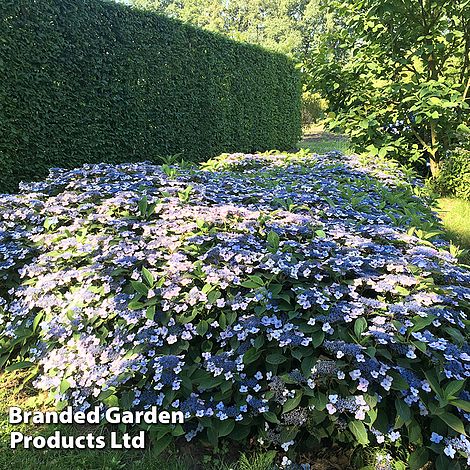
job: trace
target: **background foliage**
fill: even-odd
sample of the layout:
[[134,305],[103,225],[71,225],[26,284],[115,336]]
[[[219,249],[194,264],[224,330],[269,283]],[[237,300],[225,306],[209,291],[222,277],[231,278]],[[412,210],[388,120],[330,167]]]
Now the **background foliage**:
[[370,155],[389,156],[412,164],[424,171],[426,162],[435,177],[438,173],[446,151],[457,144],[460,131],[469,133],[470,41],[470,9],[468,0],[390,0],[379,2],[368,0],[324,1],[324,10],[335,17],[335,27],[322,37],[320,46],[306,61],[312,88],[328,98],[333,119],[331,123],[351,136],[353,148],[362,151],[367,150]]
[[198,159],[229,150],[248,151],[273,148],[289,148],[297,143],[300,133],[300,83],[298,73],[286,57],[249,45],[243,45],[151,12],[138,11],[122,5],[94,0],[8,0],[1,3],[0,14],[3,40],[0,44],[0,65],[2,77],[0,123],[0,189],[12,191],[20,180],[33,180],[44,176],[52,166],[72,167],[87,162],[114,162],[158,159],[159,155],[183,154],[186,159]]
[[302,94],[302,123],[305,127],[310,124],[316,123],[325,118],[325,111],[327,107],[327,103],[325,99],[321,97],[320,93],[313,93],[309,90],[305,90]]
[[215,31],[237,40],[259,45],[269,49],[289,55],[301,61],[309,53],[313,51],[319,37],[319,33],[325,30],[327,23],[324,12],[320,10],[321,0],[245,0],[131,0],[132,4],[138,8],[156,11],[192,24],[210,31]]
[[[302,122],[307,125],[322,117],[324,108],[329,106],[331,128],[350,135],[354,150],[397,159],[404,163],[410,163],[424,174],[430,173],[437,176],[449,151],[460,145],[460,132],[469,132],[470,38],[469,0],[389,0],[381,2],[357,0],[255,0],[248,2],[241,0],[131,0],[136,7],[160,12],[212,31],[287,54],[295,60],[302,71],[304,84]],[[320,98],[327,101],[325,106]]]
[[447,196],[453,196],[470,201],[470,151],[463,148],[458,148],[449,153],[443,163],[442,168],[438,176],[433,181],[434,188],[437,189],[440,194]]

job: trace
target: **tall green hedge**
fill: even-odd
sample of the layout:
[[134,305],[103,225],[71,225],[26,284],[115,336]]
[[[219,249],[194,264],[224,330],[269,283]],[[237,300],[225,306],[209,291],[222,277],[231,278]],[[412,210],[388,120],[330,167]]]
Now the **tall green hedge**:
[[72,167],[88,162],[158,161],[159,156],[181,153],[188,159],[198,160],[226,151],[246,151],[289,148],[295,145],[300,135],[300,78],[292,63],[285,57],[254,46],[244,45],[155,14],[101,0],[0,0],[0,191],[14,190],[19,181],[42,178],[52,166]]

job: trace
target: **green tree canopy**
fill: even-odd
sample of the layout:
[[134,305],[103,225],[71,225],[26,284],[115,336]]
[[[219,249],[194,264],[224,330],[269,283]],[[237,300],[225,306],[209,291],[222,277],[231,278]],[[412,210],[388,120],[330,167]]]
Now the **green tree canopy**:
[[320,11],[320,0],[167,0],[132,0],[136,7],[154,10],[193,24],[211,31],[219,32],[237,40],[260,45],[275,51],[287,54],[293,57],[302,58],[313,49],[318,34],[324,27],[325,21]]
[[310,82],[312,89],[320,91],[328,99],[335,118],[333,124],[348,132],[357,148],[367,147],[370,154],[387,155],[413,162],[427,161],[434,176],[438,173],[440,161],[447,151],[459,138],[458,131],[468,132],[470,71],[470,0],[463,0],[348,0],[328,2],[324,5],[325,14],[334,15],[336,27],[323,37],[321,45],[306,63],[311,78]]

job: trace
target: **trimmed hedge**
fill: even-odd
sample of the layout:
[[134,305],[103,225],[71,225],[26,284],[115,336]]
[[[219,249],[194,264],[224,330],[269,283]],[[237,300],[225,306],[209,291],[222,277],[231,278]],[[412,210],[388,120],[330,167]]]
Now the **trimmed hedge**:
[[253,46],[241,44],[159,15],[100,0],[2,0],[0,8],[1,34],[0,49],[0,134],[0,191],[13,191],[20,180],[33,180],[44,177],[50,167],[74,167],[85,163],[104,162],[115,163],[147,160],[158,161],[160,156],[182,153],[185,159],[198,160],[227,151],[251,151],[275,148],[286,149],[295,146],[300,135],[300,77],[291,61],[284,56]]

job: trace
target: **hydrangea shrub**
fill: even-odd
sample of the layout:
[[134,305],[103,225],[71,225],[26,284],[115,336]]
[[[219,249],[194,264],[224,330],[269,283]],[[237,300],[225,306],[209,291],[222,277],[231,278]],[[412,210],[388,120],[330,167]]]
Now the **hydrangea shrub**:
[[50,392],[59,407],[71,404],[83,411],[97,404],[135,410],[156,405],[168,410],[183,410],[187,422],[182,426],[151,426],[152,437],[162,448],[177,436],[202,439],[216,446],[219,439],[246,440],[255,436],[262,445],[276,447],[290,453],[331,441],[363,445],[399,442],[411,450],[410,468],[419,468],[432,458],[440,470],[469,459],[470,394],[466,385],[470,369],[467,316],[470,304],[470,270],[458,262],[439,235],[418,236],[436,221],[426,202],[414,195],[413,186],[398,169],[333,152],[320,156],[301,152],[285,155],[276,153],[223,155],[195,170],[144,163],[87,165],[74,170],[52,169],[47,181],[22,185],[20,194],[0,196],[0,329],[1,365],[8,368],[31,367],[35,387]]

